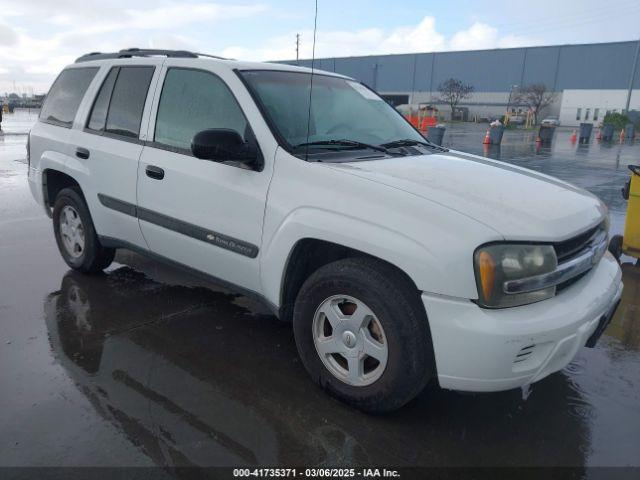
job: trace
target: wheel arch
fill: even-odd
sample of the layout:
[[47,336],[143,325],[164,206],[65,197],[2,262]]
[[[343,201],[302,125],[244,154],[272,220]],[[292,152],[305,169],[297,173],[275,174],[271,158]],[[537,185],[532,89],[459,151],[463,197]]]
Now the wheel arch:
[[44,206],[50,212],[53,207],[56,197],[61,190],[65,188],[77,188],[84,198],[84,194],[78,181],[70,175],[60,170],[53,168],[46,168],[42,174],[42,182]]
[[444,275],[441,262],[423,245],[402,232],[394,230],[374,222],[315,207],[301,207],[289,213],[271,234],[267,220],[266,236],[260,256],[260,272],[263,295],[268,302],[279,310],[282,319],[290,318],[290,305],[305,278],[322,265],[345,257],[368,256],[390,264],[408,278],[417,291],[427,290],[437,284],[436,279]]
[[294,302],[300,289],[307,278],[314,272],[323,266],[333,262],[347,258],[372,258],[384,263],[398,271],[418,294],[418,288],[413,280],[404,270],[386,260],[361,250],[340,244],[317,238],[306,237],[298,240],[293,246],[286,260],[281,278],[279,293],[279,315],[281,320],[288,321],[292,320]]

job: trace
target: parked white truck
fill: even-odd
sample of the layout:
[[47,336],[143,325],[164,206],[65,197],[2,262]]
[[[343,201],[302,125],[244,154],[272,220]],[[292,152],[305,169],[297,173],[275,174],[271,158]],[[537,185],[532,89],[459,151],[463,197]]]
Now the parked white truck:
[[29,181],[33,195],[51,217],[61,255],[71,268],[90,274],[107,269],[117,248],[130,249],[189,269],[263,300],[282,320],[292,320],[298,351],[313,380],[335,396],[366,411],[395,410],[416,396],[431,379],[443,388],[470,391],[499,391],[529,384],[565,367],[586,343],[592,347],[616,309],[622,290],[620,267],[607,251],[608,210],[595,196],[559,180],[521,168],[432,145],[377,94],[355,80],[336,74],[277,64],[236,62],[187,52],[128,49],[114,54],[88,54],[63,70],[51,88],[28,143]]

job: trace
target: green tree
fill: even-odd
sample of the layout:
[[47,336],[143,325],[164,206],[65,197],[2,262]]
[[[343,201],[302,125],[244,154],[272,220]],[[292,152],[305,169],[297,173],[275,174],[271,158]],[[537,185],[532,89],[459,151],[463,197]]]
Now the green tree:
[[629,118],[625,115],[620,113],[614,112],[607,112],[603,120],[603,124],[610,124],[614,125],[614,129],[619,130],[624,128],[629,122]]

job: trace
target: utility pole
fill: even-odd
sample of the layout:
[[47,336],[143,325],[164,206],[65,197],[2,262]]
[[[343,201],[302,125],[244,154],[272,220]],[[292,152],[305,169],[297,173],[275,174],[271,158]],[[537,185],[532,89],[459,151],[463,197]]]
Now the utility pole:
[[630,77],[625,109],[625,113],[628,115],[633,86],[633,84],[635,77],[637,67],[639,52],[640,54],[640,40],[639,38],[636,48]]
[[300,39],[300,35],[298,32],[296,35],[296,62],[298,65],[299,61],[299,51]]
[[510,87],[510,91],[506,107],[505,122],[505,124],[508,124],[510,118],[510,114],[509,110],[511,102],[512,96],[512,94],[515,88],[518,88],[518,85],[511,85]]

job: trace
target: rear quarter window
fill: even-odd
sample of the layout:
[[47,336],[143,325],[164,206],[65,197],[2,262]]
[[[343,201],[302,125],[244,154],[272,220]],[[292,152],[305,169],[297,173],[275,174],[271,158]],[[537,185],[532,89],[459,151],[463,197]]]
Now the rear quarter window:
[[62,71],[51,87],[41,111],[39,119],[44,122],[70,128],[72,124],[80,104],[91,82],[97,73],[99,67],[86,67],[84,68],[72,68]]

